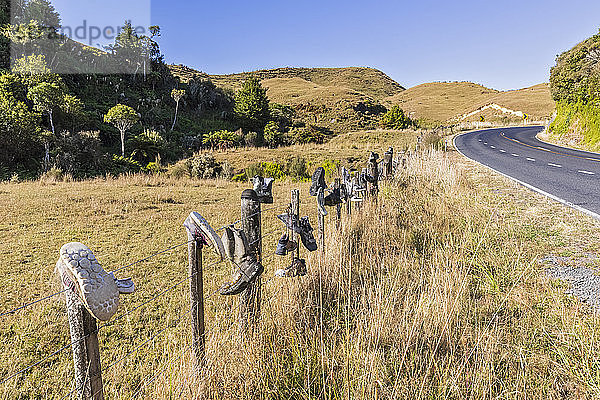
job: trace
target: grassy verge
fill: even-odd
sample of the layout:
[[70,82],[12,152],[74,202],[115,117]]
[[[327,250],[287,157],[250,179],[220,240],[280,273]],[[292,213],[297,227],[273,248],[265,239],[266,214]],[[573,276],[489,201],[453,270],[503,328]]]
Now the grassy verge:
[[[576,254],[598,251],[600,232],[597,222],[521,188],[452,153],[429,152],[422,158],[413,158],[397,180],[382,186],[379,201],[343,220],[339,231],[327,216],[326,254],[307,254],[308,275],[303,278],[270,281],[264,288],[262,322],[254,336],[242,342],[237,335],[237,300],[215,296],[207,300],[207,367],[194,376],[189,352],[184,352],[190,340],[188,321],[181,322],[104,373],[108,399],[131,398],[145,378],[158,372],[157,379],[145,387],[141,398],[303,398],[458,398],[594,398],[600,395],[598,320],[586,307],[563,294],[563,285],[547,280],[536,258],[548,254]],[[5,245],[0,251],[0,287],[4,288],[0,311],[59,289],[52,270],[60,245],[75,238],[89,245],[108,270],[185,239],[181,222],[192,208],[201,212],[217,227],[238,217],[239,194],[245,185],[216,181],[198,182],[157,178],[132,177],[123,179],[54,184],[30,183],[0,185],[0,203],[6,218],[0,226],[0,239]],[[54,299],[4,319],[0,325],[0,371],[16,371],[69,341],[63,302]],[[135,311],[100,334],[103,365],[108,366],[187,311],[186,284]],[[68,352],[33,369],[31,373],[0,386],[0,398],[59,398],[68,392],[72,376]],[[125,299],[120,314],[132,309],[181,279],[187,269],[185,248],[127,269],[140,290]],[[276,185],[276,204],[286,204],[291,187],[302,187],[302,208],[316,224],[314,201],[307,196],[307,183],[283,183]],[[263,216],[263,233],[276,232],[264,240],[265,254],[271,253],[281,227],[272,212]],[[230,274],[225,263],[208,268],[205,279],[208,295]],[[265,262],[267,277],[288,261],[270,257]],[[364,141],[376,148],[376,138],[364,132]],[[351,151],[353,144],[362,142],[350,136],[348,143]],[[337,148],[322,149],[339,154]]]
[[585,105],[580,103],[574,104],[568,104],[560,101],[557,105],[557,116],[550,126],[550,135],[549,140],[554,143],[591,151],[600,151],[600,110],[596,107],[589,104]]

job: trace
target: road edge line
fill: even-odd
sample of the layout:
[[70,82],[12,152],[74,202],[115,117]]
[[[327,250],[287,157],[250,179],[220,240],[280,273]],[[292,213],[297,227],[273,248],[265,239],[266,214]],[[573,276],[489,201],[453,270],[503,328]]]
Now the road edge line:
[[465,133],[454,136],[452,143],[457,152],[467,159],[493,171],[500,175],[509,179],[531,190],[580,212],[599,221],[600,221],[600,215],[590,210],[584,208],[561,198],[520,180],[495,169],[467,156],[458,149],[455,142],[458,137],[480,131],[474,131]]

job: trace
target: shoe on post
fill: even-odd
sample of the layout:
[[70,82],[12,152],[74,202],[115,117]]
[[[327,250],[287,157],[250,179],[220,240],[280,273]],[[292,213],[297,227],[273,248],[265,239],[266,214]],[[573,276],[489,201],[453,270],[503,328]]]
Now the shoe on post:
[[65,289],[69,289],[74,292],[89,312],[98,320],[107,321],[116,313],[119,305],[119,293],[134,293],[135,287],[131,279],[116,280],[113,273],[107,273],[101,266],[90,249],[82,243],[72,242],[62,246],[60,250],[60,257],[56,266]]
[[289,241],[289,237],[287,232],[285,232],[278,241],[277,246],[275,252],[276,255],[284,256],[287,255],[288,250],[287,249],[287,244]]
[[273,204],[272,188],[274,180],[273,178],[264,178],[261,176],[257,175],[253,177],[253,182],[254,190],[258,197],[259,203],[269,204]]
[[316,196],[318,192],[318,189],[321,188],[325,189],[327,188],[325,180],[325,171],[323,167],[318,167],[314,172],[312,176],[312,181],[311,186],[309,190],[309,194],[312,196]]
[[279,269],[275,272],[275,276],[288,278],[290,277],[303,276],[307,274],[306,263],[304,259],[294,258],[290,266],[284,269]]
[[342,203],[341,192],[340,188],[336,188],[331,191],[331,193],[324,198],[324,202],[326,206],[335,206]]
[[250,251],[250,247],[244,231],[230,227],[226,227],[223,236],[223,240],[225,244],[225,249],[228,258],[232,261],[236,268],[231,280],[222,285],[219,290],[222,295],[237,295],[247,288],[248,285],[254,282],[259,275],[264,271],[264,267],[257,260],[254,254]]
[[323,188],[319,188],[316,197],[318,209],[319,213],[323,216],[326,216],[328,213],[325,208],[325,204],[326,204],[323,191],[324,191]]
[[285,213],[283,214],[277,215],[277,218],[283,222],[286,227],[296,233],[301,233],[301,230],[299,226],[299,222],[297,217],[295,214]]
[[301,240],[306,249],[312,252],[317,250],[317,244],[313,234],[313,229],[309,221],[308,216],[303,216],[305,217],[300,218],[299,224],[301,232],[299,232]]
[[221,240],[215,231],[206,220],[206,219],[197,212],[192,212],[185,221],[184,225],[194,238],[202,238],[204,244],[211,246],[215,252],[220,258],[220,260],[227,256],[223,244]]

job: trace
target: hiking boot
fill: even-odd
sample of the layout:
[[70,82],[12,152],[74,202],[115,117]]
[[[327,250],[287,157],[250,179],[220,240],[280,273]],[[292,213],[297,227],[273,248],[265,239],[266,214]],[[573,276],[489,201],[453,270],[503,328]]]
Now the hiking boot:
[[273,204],[272,187],[274,180],[273,178],[264,178],[261,176],[257,175],[253,177],[254,192],[256,192],[258,199],[260,203],[269,204]]
[[275,276],[288,278],[289,277],[304,276],[307,272],[306,263],[304,259],[294,258],[290,266],[284,269],[280,269],[275,272]]
[[324,198],[324,202],[326,206],[335,206],[342,203],[341,192],[340,188],[336,188],[331,191],[331,193]]
[[275,251],[275,254],[282,256],[286,256],[288,252],[296,250],[298,244],[294,241],[289,239],[288,233],[286,231],[279,240]]
[[185,221],[184,225],[193,238],[196,239],[200,238],[203,244],[211,246],[217,255],[222,259],[227,256],[223,244],[221,240],[214,230],[206,220],[206,219],[196,212],[192,212]]
[[285,213],[277,216],[277,218],[281,220],[289,230],[291,230],[296,233],[300,233],[302,231],[301,230],[299,226],[299,221],[296,215],[294,214]]
[[309,221],[308,216],[303,216],[305,217],[300,218],[299,223],[300,232],[299,233],[301,240],[306,249],[312,252],[313,251],[317,250],[317,244],[312,232],[314,231]]
[[73,242],[62,246],[60,250],[60,257],[56,266],[65,289],[69,289],[74,292],[89,312],[98,320],[107,321],[116,313],[119,305],[119,293],[133,293],[135,287],[131,279],[117,280],[112,273],[107,273],[101,266],[90,249],[81,243]]
[[314,172],[312,176],[312,182],[311,186],[309,190],[309,194],[312,196],[316,196],[320,187],[324,189],[327,188],[325,180],[325,171],[323,167],[318,167]]
[[222,285],[219,291],[222,295],[237,295],[247,288],[249,284],[253,283],[260,274],[265,270],[261,263],[257,261],[256,256],[250,251],[250,247],[244,231],[230,227],[226,227],[223,236],[224,247],[228,257],[234,264],[236,268],[231,280]]
[[317,194],[316,199],[317,197],[317,202],[318,210],[321,215],[325,216],[329,213],[325,210],[326,201],[324,197],[323,188],[319,188]]
[[379,158],[379,154],[372,151],[369,157],[369,162],[372,163],[376,162]]

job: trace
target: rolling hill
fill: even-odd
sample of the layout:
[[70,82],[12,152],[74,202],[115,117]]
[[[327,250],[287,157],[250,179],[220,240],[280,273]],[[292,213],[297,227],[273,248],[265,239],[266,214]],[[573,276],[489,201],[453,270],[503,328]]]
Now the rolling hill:
[[[499,91],[469,82],[442,82],[426,83],[407,89],[379,70],[368,68],[281,68],[226,75],[209,75],[181,65],[171,65],[171,72],[185,82],[195,75],[211,80],[219,87],[238,90],[250,74],[258,76],[272,101],[294,107],[303,120],[329,128],[337,133],[362,128],[371,128],[382,110],[382,105],[388,108],[397,104],[413,118],[442,123],[462,120],[463,116],[490,104],[528,114],[532,120],[549,119],[556,108],[550,94],[549,85],[545,83],[522,89],[509,91]],[[507,121],[519,118],[492,108],[485,110],[463,119],[467,121],[476,120],[482,115],[488,120]]]
[[[550,117],[554,110],[555,106],[550,94],[549,86],[545,83],[522,89],[502,92],[469,82],[451,82],[447,83],[438,82],[419,85],[408,89],[384,100],[385,105],[399,104],[408,113],[412,113],[413,118],[421,118],[432,121],[439,121],[460,120],[461,116],[474,111],[483,106],[494,103],[512,110],[521,111],[529,115],[533,119],[545,119]],[[483,114],[488,118],[501,117],[503,113],[487,111]],[[478,118],[477,114],[469,119]]]

